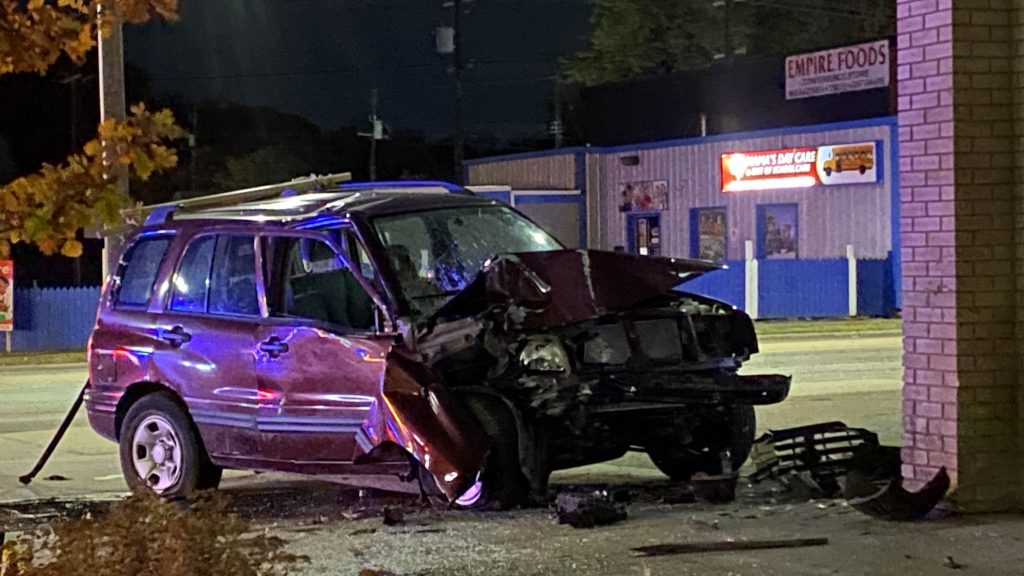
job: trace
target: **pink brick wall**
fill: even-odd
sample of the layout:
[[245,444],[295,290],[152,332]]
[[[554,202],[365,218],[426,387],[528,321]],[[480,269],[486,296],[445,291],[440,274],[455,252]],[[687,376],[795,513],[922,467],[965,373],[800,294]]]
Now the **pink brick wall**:
[[904,338],[904,476],[909,487],[916,487],[933,476],[943,464],[955,478],[957,471],[957,389],[958,385],[956,296],[954,181],[952,7],[950,0],[897,0],[898,45],[897,64],[900,152],[900,198],[901,254],[903,262]]
[[1024,283],[1018,279],[1024,230],[1014,219],[1021,206],[1014,169],[1024,169],[1024,152],[1013,136],[1024,131],[1024,115],[1014,113],[1014,87],[1019,93],[1024,63],[1015,60],[1015,50],[1024,53],[1024,46],[1013,44],[1013,21],[1024,25],[1023,9],[1016,0],[957,0],[955,10],[951,0],[898,0],[898,68],[901,154],[901,230],[905,312],[904,477],[911,487],[930,479],[940,466],[947,466],[957,485],[952,499],[968,510],[999,510],[1021,504],[1021,440],[1022,364],[1018,334],[1024,334]]

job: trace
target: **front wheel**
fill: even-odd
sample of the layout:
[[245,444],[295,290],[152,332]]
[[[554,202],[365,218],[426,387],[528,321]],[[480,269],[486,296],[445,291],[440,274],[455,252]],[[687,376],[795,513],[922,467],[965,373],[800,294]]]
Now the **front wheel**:
[[728,449],[730,453],[730,463],[733,471],[738,470],[746,461],[752,448],[756,426],[756,418],[753,406],[735,406],[723,413],[720,419],[703,423],[693,431],[692,441],[687,444],[675,441],[671,437],[660,439],[646,447],[649,457],[658,469],[674,480],[686,481],[699,472],[715,475],[723,473],[722,464],[719,455],[722,450]]
[[144,487],[166,498],[186,498],[198,490],[215,488],[219,483],[221,476],[221,469],[211,463],[185,410],[166,394],[154,394],[141,399],[129,409],[120,433],[119,450],[122,470],[127,483],[132,490]]

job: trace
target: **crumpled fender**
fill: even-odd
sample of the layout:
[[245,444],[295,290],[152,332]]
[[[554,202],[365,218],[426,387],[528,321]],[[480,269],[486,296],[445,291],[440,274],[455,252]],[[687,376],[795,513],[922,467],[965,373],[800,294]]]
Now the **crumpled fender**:
[[431,369],[398,347],[394,347],[388,355],[382,386],[381,417],[375,425],[375,440],[388,439],[410,452],[434,477],[440,490],[453,501],[474,484],[482,470],[490,449],[490,443],[486,433],[466,408],[455,399]]

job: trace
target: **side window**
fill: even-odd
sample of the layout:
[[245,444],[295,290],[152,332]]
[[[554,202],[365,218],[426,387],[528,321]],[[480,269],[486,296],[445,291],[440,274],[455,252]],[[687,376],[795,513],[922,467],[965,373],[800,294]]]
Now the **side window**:
[[135,306],[143,306],[147,305],[151,296],[157,273],[171,240],[170,236],[159,236],[161,237],[142,238],[135,242],[126,252],[121,265],[120,278],[116,295],[116,303],[120,305]]
[[375,308],[371,298],[327,243],[315,239],[274,237],[265,242],[268,256],[273,259],[274,267],[270,289],[268,290],[271,315],[299,317],[359,330],[367,330],[373,328]]
[[205,236],[193,241],[189,246],[172,280],[172,295],[169,308],[174,311],[202,313],[206,311],[207,299],[209,291],[209,278],[215,243],[215,236]]
[[215,314],[248,315],[259,315],[258,299],[256,290],[254,237],[250,236],[219,236],[214,256],[210,285],[209,312]]

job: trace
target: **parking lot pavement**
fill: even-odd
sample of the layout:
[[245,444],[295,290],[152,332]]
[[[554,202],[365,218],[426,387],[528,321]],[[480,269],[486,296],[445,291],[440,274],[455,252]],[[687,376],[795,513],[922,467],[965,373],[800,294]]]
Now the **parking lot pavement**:
[[[792,397],[780,404],[757,409],[759,429],[787,427],[829,420],[842,420],[852,426],[865,426],[878,432],[885,443],[899,443],[900,435],[901,344],[899,336],[826,338],[810,337],[765,338],[760,353],[744,369],[746,373],[779,372],[793,375]],[[55,497],[122,494],[126,489],[120,474],[116,446],[92,432],[81,413],[39,478],[27,488],[20,485],[16,478],[28,471],[51,437],[87,376],[83,366],[45,366],[39,367],[0,368],[0,501]],[[631,454],[612,462],[557,473],[556,478],[576,480],[594,477],[661,478],[644,454]],[[245,486],[257,481],[250,473],[230,473],[227,486]],[[45,480],[56,475],[67,480]]]

